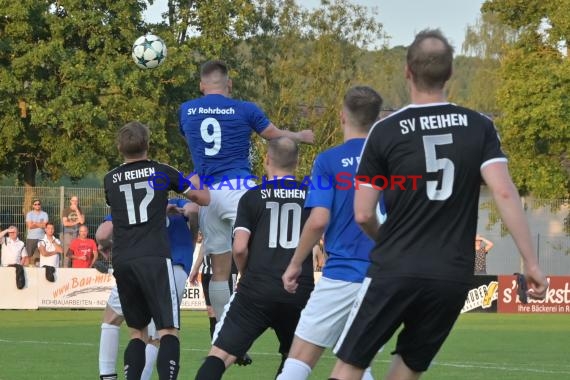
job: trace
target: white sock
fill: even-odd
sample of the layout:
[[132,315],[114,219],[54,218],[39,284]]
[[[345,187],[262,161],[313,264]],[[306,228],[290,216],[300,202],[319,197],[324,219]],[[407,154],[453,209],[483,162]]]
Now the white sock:
[[366,368],[363,374],[361,379],[364,380],[374,380],[374,376],[373,378],[371,371],[371,367],[367,367],[369,368]]
[[158,353],[158,347],[152,344],[147,344],[145,351],[145,366],[143,372],[141,376],[141,380],[149,380],[151,379],[156,362]]
[[308,378],[312,370],[310,366],[304,362],[300,360],[292,358],[287,358],[285,362],[281,374],[275,380],[303,380]]
[[119,344],[119,336],[120,330],[119,326],[111,325],[112,324],[102,323],[101,328],[99,356],[99,371],[100,375],[117,374],[116,366]]
[[216,319],[219,321],[223,313],[224,307],[229,301],[230,297],[230,292],[229,290],[228,281],[210,281],[209,288],[209,294],[211,303],[213,308],[216,315]]

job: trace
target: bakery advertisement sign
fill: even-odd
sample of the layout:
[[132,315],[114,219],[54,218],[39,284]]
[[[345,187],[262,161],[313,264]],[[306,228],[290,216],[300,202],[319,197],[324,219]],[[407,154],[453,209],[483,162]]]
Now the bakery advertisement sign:
[[521,301],[517,293],[517,285],[516,276],[512,275],[506,275],[504,276],[499,276],[499,289],[498,312],[503,313],[566,313],[570,314],[570,276],[548,276],[549,288],[547,291],[545,299],[539,300],[528,298],[528,303],[524,304]]

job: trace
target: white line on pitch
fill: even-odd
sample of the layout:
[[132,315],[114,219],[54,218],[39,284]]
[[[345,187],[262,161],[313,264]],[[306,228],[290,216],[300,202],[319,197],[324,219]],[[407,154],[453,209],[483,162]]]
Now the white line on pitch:
[[[570,375],[570,371],[542,369],[524,367],[511,367],[504,365],[500,365],[497,363],[476,363],[464,362],[446,362],[434,361],[431,365],[438,366],[461,368],[492,369],[490,370],[511,371],[547,374],[559,374]],[[77,346],[98,347],[98,343],[78,342],[44,341],[19,340],[1,339],[0,337],[0,343],[46,345],[62,345]],[[259,352],[248,352],[253,356],[273,356],[278,357],[281,355],[277,353]],[[208,349],[192,348],[181,348],[181,351],[202,352],[208,352]],[[376,359],[375,362],[390,363],[390,360],[382,359]],[[326,354],[321,357],[328,359],[335,359],[335,356]]]

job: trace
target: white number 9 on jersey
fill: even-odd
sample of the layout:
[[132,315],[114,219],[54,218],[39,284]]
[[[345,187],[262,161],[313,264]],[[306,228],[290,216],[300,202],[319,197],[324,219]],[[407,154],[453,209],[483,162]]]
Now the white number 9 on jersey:
[[206,144],[214,144],[210,147],[205,147],[205,156],[213,156],[219,153],[221,146],[222,139],[221,132],[221,128],[220,124],[216,118],[208,117],[202,121],[200,128],[201,136],[203,140]]

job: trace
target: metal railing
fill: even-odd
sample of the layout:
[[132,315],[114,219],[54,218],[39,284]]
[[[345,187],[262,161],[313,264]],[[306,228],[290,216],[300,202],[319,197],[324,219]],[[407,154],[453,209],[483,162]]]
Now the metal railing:
[[[76,195],[86,219],[90,237],[94,236],[96,229],[109,210],[105,203],[103,188],[45,187],[28,188],[17,186],[0,186],[0,228],[4,229],[13,224],[20,229],[20,237],[23,241],[26,235],[25,214],[32,209],[32,199],[39,198],[42,202],[42,209],[48,213],[49,218],[54,224],[58,233],[62,231],[62,212],[69,204],[69,197]],[[529,198],[523,198],[523,203],[533,236],[540,263],[546,274],[553,275],[570,275],[570,201],[558,200],[540,200]],[[489,274],[499,274],[512,273],[520,270],[520,259],[515,244],[502,223],[495,205],[483,188],[480,201],[479,210],[478,232],[493,242],[495,246],[487,256],[487,270]]]

